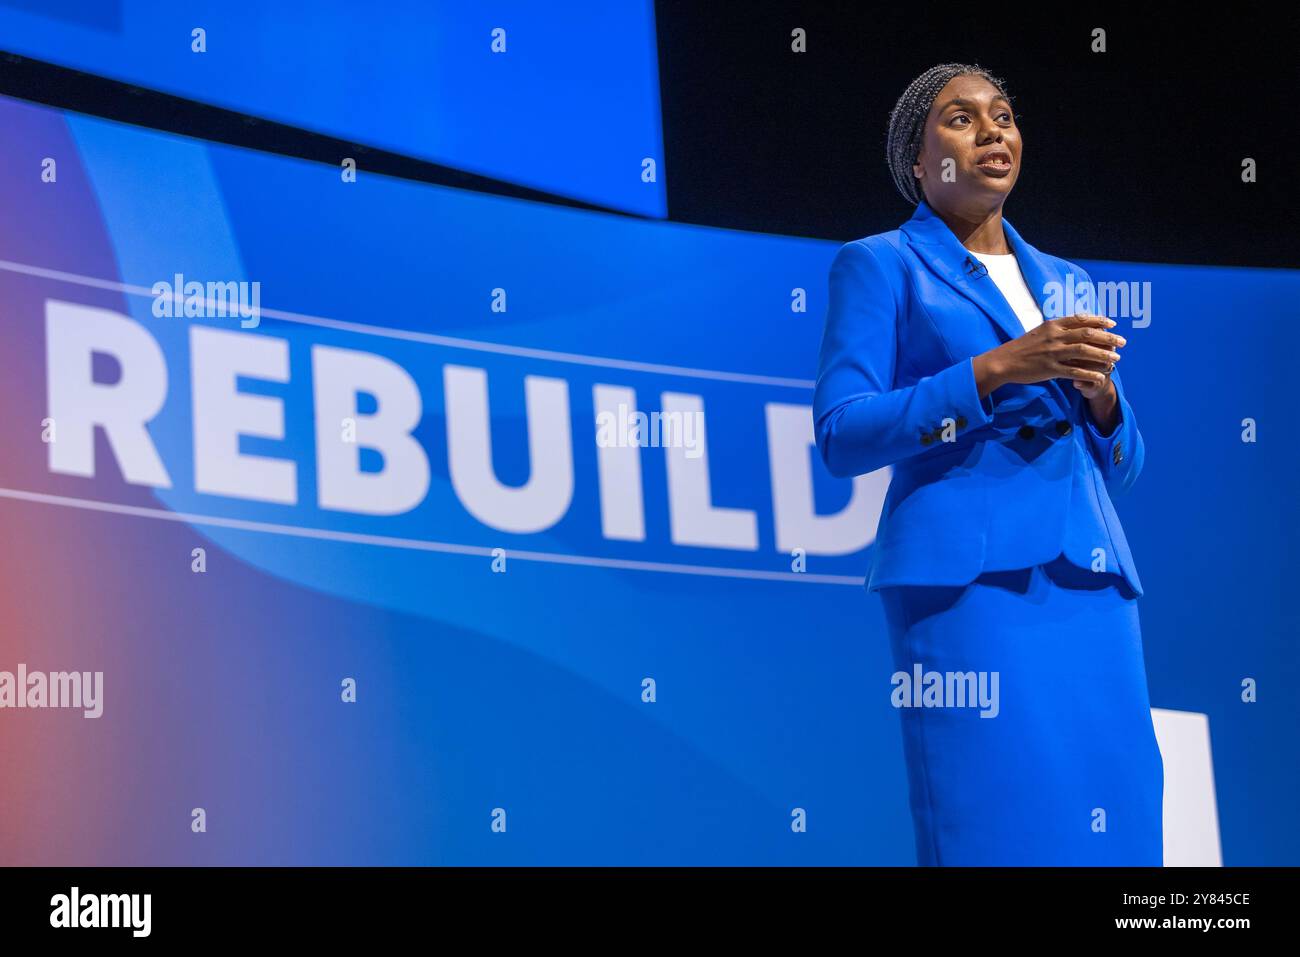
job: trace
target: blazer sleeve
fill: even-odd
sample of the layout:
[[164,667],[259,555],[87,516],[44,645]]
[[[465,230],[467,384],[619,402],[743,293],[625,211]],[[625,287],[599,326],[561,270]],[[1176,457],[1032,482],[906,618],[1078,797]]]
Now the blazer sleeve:
[[829,299],[813,402],[815,440],[822,458],[831,475],[852,478],[931,450],[947,428],[962,433],[993,421],[991,401],[978,395],[971,358],[964,359],[904,387],[895,388],[900,316],[899,293],[871,248],[860,240],[842,246],[833,260],[829,276]]
[[[1117,393],[1118,422],[1109,434],[1103,434],[1091,415],[1090,406],[1085,398],[1082,402],[1082,411],[1087,439],[1101,471],[1109,494],[1116,497],[1128,491],[1139,477],[1144,461],[1144,443],[1132,408],[1127,399],[1118,367],[1110,374]],[[1091,276],[1080,269],[1093,289]]]

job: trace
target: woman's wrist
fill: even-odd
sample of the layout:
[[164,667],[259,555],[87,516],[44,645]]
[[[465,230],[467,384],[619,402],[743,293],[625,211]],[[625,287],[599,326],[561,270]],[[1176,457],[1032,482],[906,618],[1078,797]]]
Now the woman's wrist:
[[1005,373],[996,355],[996,348],[980,355],[973,357],[972,362],[977,390],[981,400],[1006,382]]
[[1118,424],[1119,413],[1118,396],[1113,380],[1108,380],[1106,388],[1095,396],[1088,399],[1089,414],[1103,436],[1109,436]]

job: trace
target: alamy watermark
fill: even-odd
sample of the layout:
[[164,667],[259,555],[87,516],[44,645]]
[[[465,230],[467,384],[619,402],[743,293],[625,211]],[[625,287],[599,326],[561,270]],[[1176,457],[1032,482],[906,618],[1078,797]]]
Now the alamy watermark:
[[231,281],[203,283],[195,280],[186,281],[182,273],[176,273],[171,282],[165,280],[154,283],[151,289],[154,299],[152,311],[155,318],[216,318],[239,317],[241,328],[256,328],[260,322],[260,282]]
[[702,411],[643,412],[631,409],[625,404],[619,403],[616,411],[602,410],[596,416],[597,431],[596,444],[600,448],[640,446],[682,448],[687,458],[699,458],[703,450],[704,417]]
[[74,885],[67,894],[56,894],[51,899],[50,927],[58,929],[97,928],[118,928],[131,930],[133,937],[140,938],[151,936],[151,894],[84,894]]
[[1081,313],[1104,316],[1112,319],[1132,318],[1132,328],[1145,328],[1151,324],[1151,285],[1149,281],[1091,283],[1086,280],[1076,283],[1074,272],[1068,272],[1064,283],[1049,282],[1044,285],[1045,305],[1044,316],[1049,319],[1075,315]]
[[84,718],[99,718],[103,711],[103,672],[29,672],[25,664],[19,663],[16,673],[0,670],[0,708],[33,709],[82,709]]
[[925,671],[920,663],[914,663],[912,672],[898,671],[890,678],[894,689],[891,695],[891,702],[895,708],[980,708],[980,718],[995,718],[1000,711],[999,694],[1000,672],[951,672]]

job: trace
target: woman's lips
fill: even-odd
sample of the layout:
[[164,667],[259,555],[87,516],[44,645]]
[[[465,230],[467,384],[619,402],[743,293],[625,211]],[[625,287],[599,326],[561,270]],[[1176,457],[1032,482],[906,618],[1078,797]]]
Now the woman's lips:
[[1006,157],[991,157],[977,164],[977,168],[987,175],[1000,178],[1008,175],[1012,168],[1012,164]]

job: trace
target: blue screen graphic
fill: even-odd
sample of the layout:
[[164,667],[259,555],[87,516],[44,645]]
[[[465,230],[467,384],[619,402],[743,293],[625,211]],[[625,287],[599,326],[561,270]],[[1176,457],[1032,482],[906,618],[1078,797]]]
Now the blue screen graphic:
[[[666,212],[654,15],[652,1],[538,6],[518,0],[487,5],[463,2],[402,0],[375,9],[339,0],[289,6],[215,2],[169,3],[162,0],[111,0],[92,2],[0,2],[0,49],[329,135],[604,206],[661,218]],[[354,157],[364,172],[365,156]]]

